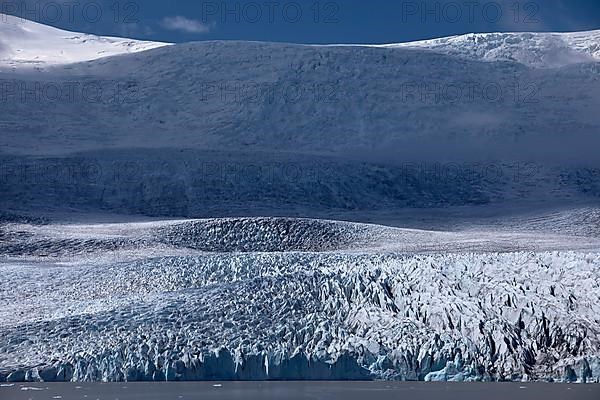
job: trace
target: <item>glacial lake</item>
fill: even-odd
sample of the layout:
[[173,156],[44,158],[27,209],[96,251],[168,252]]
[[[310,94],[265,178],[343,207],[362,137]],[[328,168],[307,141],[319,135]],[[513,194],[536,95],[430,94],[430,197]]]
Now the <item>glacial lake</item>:
[[95,400],[150,400],[209,399],[222,400],[226,399],[253,400],[285,399],[338,400],[385,400],[389,399],[434,400],[593,400],[600,400],[600,385],[596,384],[515,383],[434,383],[412,382],[378,382],[192,382],[170,383],[22,383],[9,384],[5,383],[0,385],[0,400],[68,400],[72,399]]

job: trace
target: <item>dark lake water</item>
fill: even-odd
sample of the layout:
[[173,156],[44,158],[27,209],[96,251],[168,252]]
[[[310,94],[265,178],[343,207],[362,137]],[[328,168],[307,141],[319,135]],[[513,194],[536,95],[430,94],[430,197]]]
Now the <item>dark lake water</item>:
[[377,399],[444,400],[537,400],[600,400],[600,385],[588,384],[511,383],[438,383],[396,382],[196,382],[192,383],[120,383],[116,384],[86,383],[53,384],[41,383],[33,383],[1,384],[0,389],[0,400],[43,400],[50,399],[121,400],[218,399],[263,400],[274,399],[373,400]]

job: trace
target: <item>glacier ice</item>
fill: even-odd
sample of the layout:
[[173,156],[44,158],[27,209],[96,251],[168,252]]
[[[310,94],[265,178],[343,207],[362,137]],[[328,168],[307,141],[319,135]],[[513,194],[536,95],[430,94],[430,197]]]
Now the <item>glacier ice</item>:
[[[473,252],[397,251],[392,247],[411,231],[321,220],[265,219],[183,221],[125,225],[73,226],[5,224],[3,229],[35,232],[12,240],[35,241],[39,237],[61,236],[65,242],[78,235],[99,240],[103,237],[137,238],[138,253],[112,259],[100,257],[104,251],[75,247],[50,257],[14,252],[0,264],[3,280],[0,284],[0,381],[77,381],[347,379],[444,380],[545,380],[595,382],[600,379],[600,344],[597,333],[600,322],[600,254],[592,251],[477,251]],[[290,247],[281,252],[266,245],[272,241],[281,245],[287,236]],[[421,233],[442,240],[458,233],[437,237],[435,232]],[[155,245],[165,255],[159,256],[152,250]],[[323,247],[317,239],[335,245]]]

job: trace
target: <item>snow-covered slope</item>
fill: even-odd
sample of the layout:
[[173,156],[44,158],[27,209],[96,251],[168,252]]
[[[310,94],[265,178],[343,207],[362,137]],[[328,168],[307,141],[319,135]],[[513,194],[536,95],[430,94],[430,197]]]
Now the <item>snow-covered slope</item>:
[[600,104],[600,77],[598,63],[583,63],[555,69],[530,69],[518,63],[485,62],[413,48],[324,47],[263,43],[227,42],[203,42],[162,47],[158,49],[54,68],[47,72],[34,74],[0,74],[4,87],[0,151],[13,154],[61,154],[101,148],[163,147],[213,149],[279,151],[338,154],[402,161],[421,154],[433,159],[463,160],[467,157],[490,160],[513,158],[574,160],[593,158],[600,126],[600,115],[594,111]]
[[[268,209],[272,215],[328,216],[309,211],[356,210],[477,205],[518,199],[565,203],[598,201],[600,184],[597,171],[600,122],[600,63],[595,61],[597,32],[565,34],[482,34],[407,45],[380,47],[348,46],[307,46],[276,43],[210,42],[180,44],[80,63],[55,65],[39,71],[17,67],[11,72],[0,73],[2,83],[0,125],[0,157],[4,166],[0,180],[0,207],[29,207],[101,209],[166,216],[244,216]],[[531,68],[527,65],[543,65],[558,42],[587,57],[571,56],[568,65],[555,68]],[[62,38],[54,29],[22,21],[20,25],[4,24],[4,29],[50,29],[49,38]],[[71,44],[84,55],[92,42]],[[42,47],[44,34],[32,41]],[[34,45],[22,45],[36,53]],[[438,44],[448,50],[436,51]]]
[[166,43],[150,42],[119,38],[105,37],[66,31],[51,27],[28,20],[0,13],[0,71],[9,71],[14,69],[33,68],[40,68],[86,61],[114,55],[133,53],[167,45]]
[[[600,79],[598,57],[598,31],[567,34],[482,34],[379,47],[349,46],[310,46],[269,43],[227,42],[204,42],[172,45],[93,37],[59,30],[6,16],[0,26],[0,65],[10,65],[9,72],[0,72],[2,106],[0,152],[12,154],[62,154],[88,150],[139,147],[282,151],[369,157],[376,160],[414,161],[417,153],[438,161],[445,159],[464,161],[466,157],[493,160],[512,158],[576,160],[594,158],[600,116],[594,111],[600,104]],[[22,66],[38,62],[52,66],[37,74]],[[562,68],[527,68],[531,65]]]
[[531,67],[542,68],[552,68],[565,66],[571,64],[600,61],[600,30],[595,31],[567,33],[490,33],[470,34],[422,41],[385,45],[380,47],[395,48],[414,48],[427,49],[446,54],[490,62],[499,61],[517,62]]

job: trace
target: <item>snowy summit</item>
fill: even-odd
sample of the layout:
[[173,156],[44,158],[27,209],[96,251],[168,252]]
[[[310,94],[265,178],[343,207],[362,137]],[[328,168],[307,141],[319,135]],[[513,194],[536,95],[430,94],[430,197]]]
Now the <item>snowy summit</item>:
[[385,45],[380,47],[397,48],[408,48],[427,49],[446,54],[484,61],[508,61],[520,63],[531,67],[544,68],[560,67],[572,64],[600,61],[600,30],[594,31],[566,33],[489,33],[471,34],[406,43]]
[[22,67],[40,67],[73,63],[92,60],[104,57],[138,52],[163,46],[167,43],[151,42],[109,37],[103,37],[87,34],[66,31],[17,17],[0,14],[0,68],[8,66],[13,68]]

